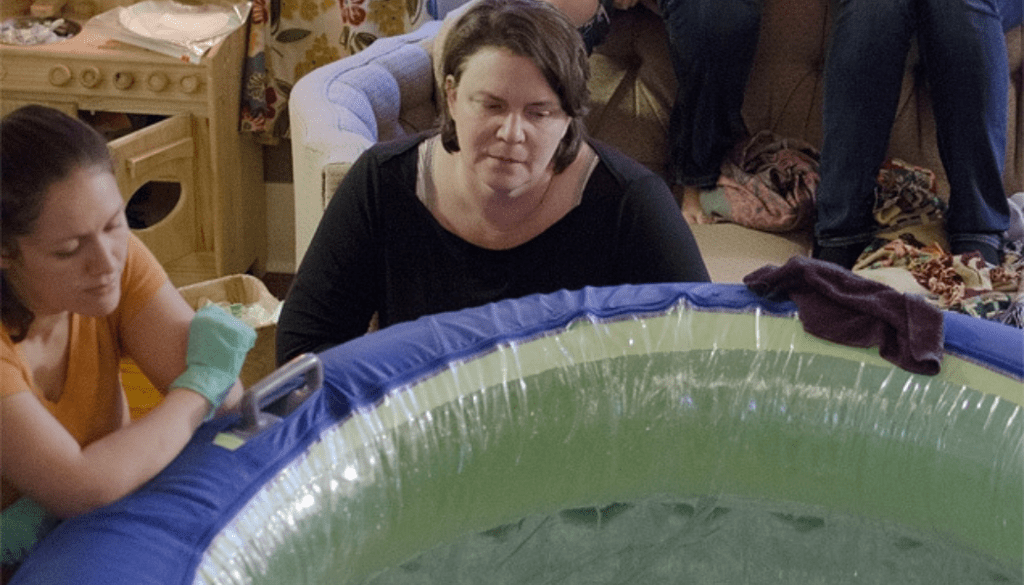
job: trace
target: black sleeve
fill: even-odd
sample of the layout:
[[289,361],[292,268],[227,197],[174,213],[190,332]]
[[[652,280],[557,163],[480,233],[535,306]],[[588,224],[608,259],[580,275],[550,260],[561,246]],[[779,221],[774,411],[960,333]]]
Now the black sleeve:
[[[619,239],[615,249],[622,254],[621,261],[631,272],[625,280],[634,283],[682,282],[708,282],[710,277],[695,239],[681,212],[680,208],[664,180],[648,170],[642,168],[637,172],[626,172],[622,178],[625,191],[619,216],[621,222],[617,232]],[[627,166],[640,165],[627,162]]]
[[379,298],[381,276],[378,272],[383,263],[376,258],[379,250],[374,222],[374,208],[380,183],[379,159],[372,148],[357,159],[334,194],[316,230],[283,304],[276,331],[276,358],[279,365],[304,352],[317,353],[365,333]]

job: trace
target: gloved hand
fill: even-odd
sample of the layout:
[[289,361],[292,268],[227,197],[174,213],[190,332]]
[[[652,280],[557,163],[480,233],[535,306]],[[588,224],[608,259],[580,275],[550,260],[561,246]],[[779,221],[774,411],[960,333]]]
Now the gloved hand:
[[238,377],[248,351],[253,347],[256,337],[255,330],[229,314],[216,305],[208,305],[196,312],[190,326],[187,353],[187,369],[170,386],[190,389],[210,400],[211,408],[207,421],[212,416],[224,401],[230,388]]
[[34,501],[26,497],[22,497],[3,510],[0,520],[0,543],[2,547],[2,563],[6,566],[15,566],[21,563],[39,541],[57,526],[59,519],[49,513]]

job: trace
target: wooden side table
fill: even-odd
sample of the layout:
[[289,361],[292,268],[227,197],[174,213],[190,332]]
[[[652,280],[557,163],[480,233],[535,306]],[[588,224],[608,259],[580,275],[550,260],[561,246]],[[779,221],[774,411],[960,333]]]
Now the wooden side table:
[[109,143],[117,165],[117,180],[127,202],[142,186],[152,182],[177,184],[181,189],[171,210],[158,222],[135,231],[163,264],[176,287],[248,270],[261,275],[267,262],[266,205],[263,181],[262,149],[255,139],[238,131],[242,69],[246,51],[247,25],[239,28],[208,52],[199,64],[189,64],[160,53],[114,41],[91,29],[87,21],[78,35],[61,42],[31,47],[0,45],[0,111],[4,114],[26,103],[45,104],[75,115],[80,112],[111,112],[142,115],[160,120]]

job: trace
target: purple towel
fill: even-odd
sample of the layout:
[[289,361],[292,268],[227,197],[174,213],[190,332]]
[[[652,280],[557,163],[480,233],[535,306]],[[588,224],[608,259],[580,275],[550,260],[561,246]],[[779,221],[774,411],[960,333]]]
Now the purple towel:
[[786,296],[796,304],[804,330],[811,334],[836,343],[858,347],[878,346],[881,357],[911,372],[929,375],[938,374],[943,353],[943,320],[941,312],[922,298],[901,293],[886,285],[863,278],[832,263],[801,256],[791,258],[783,267],[765,266],[744,277],[744,284],[758,295],[777,298]]

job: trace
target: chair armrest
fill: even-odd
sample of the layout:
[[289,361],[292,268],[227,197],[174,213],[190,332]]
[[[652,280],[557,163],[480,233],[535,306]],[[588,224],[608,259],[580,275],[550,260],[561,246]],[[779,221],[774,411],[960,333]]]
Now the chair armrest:
[[[383,37],[361,52],[318,68],[304,76],[295,84],[289,97],[289,108],[295,208],[295,262],[298,267],[335,186],[349,166],[372,144],[425,130],[437,123],[430,46],[442,21],[429,21],[414,31],[393,37]],[[324,174],[329,165],[332,171]]]

